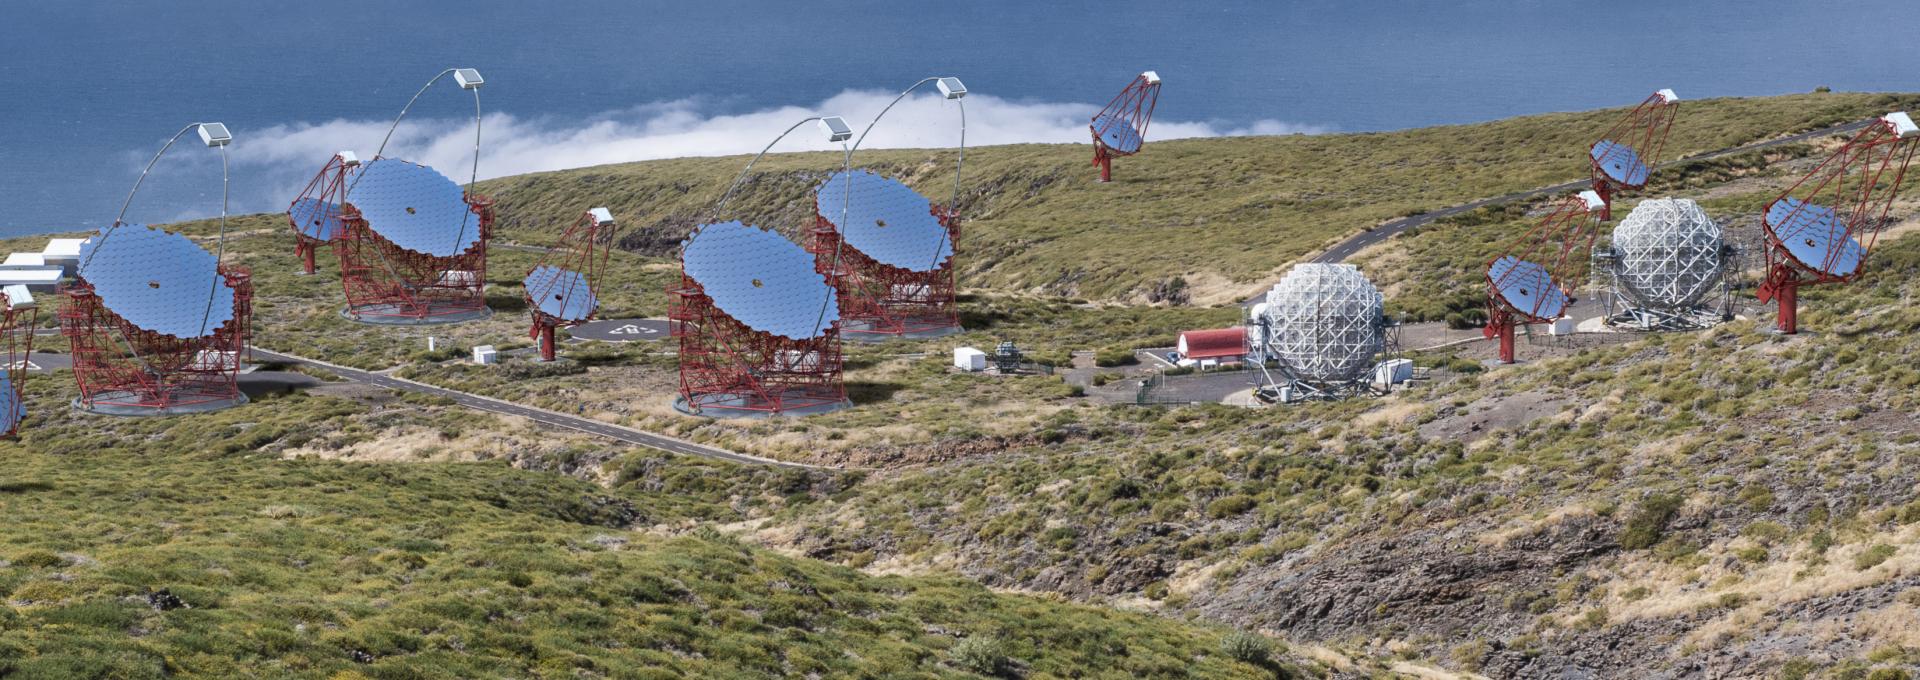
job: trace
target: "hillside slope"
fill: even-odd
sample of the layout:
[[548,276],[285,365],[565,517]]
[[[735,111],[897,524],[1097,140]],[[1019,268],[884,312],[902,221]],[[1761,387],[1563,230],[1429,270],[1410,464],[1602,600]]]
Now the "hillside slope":
[[1920,662],[1920,449],[1920,375],[1909,359],[1919,353],[1920,236],[1882,246],[1869,277],[1853,286],[1809,289],[1801,312],[1807,335],[1775,337],[1750,320],[1696,333],[1639,336],[1489,373],[1441,374],[1433,383],[1388,397],[1250,411],[1225,407],[1061,413],[1048,422],[1064,439],[987,458],[891,472],[856,489],[845,502],[784,509],[760,539],[840,561],[955,569],[994,585],[1058,591],[1093,600],[1146,601],[1165,611],[1272,630],[1302,642],[1361,641],[1374,654],[1402,653],[1497,677],[1852,677]]
[[[1121,160],[1113,184],[1095,184],[1088,146],[1026,145],[970,149],[959,203],[965,226],[960,258],[963,286],[1133,302],[1168,296],[1206,304],[1238,300],[1266,286],[1292,260],[1388,219],[1585,176],[1584,149],[1624,111],[1606,110],[1523,117],[1481,124],[1378,133],[1159,141],[1138,156]],[[645,254],[667,254],[709,210],[746,159],[732,157],[642,162],[505,178],[482,183],[501,203],[506,234],[537,241],[590,205],[608,204],[628,223],[623,245]],[[1670,157],[1707,151],[1885,113],[1916,101],[1913,97],[1858,94],[1820,94],[1765,98],[1686,101],[1669,142]],[[763,160],[723,217],[757,222],[795,236],[812,223],[811,189],[839,166],[839,154],[778,154]],[[855,163],[901,178],[940,203],[953,192],[953,153],[949,150],[862,150]]]
[[[1319,665],[1266,656],[1257,642],[1225,646],[1225,629],[990,591],[952,577],[879,577],[748,547],[695,522],[739,519],[744,509],[808,489],[807,480],[674,458],[620,456],[610,487],[494,463],[351,462],[349,437],[399,450],[416,426],[450,449],[515,434],[526,426],[446,409],[429,401],[317,396],[270,397],[217,414],[171,419],[112,419],[76,414],[53,397],[66,391],[41,378],[29,405],[40,413],[21,441],[0,442],[8,470],[0,489],[0,594],[0,674],[12,678],[375,678],[964,677],[1005,673],[1036,677],[1261,677]],[[571,456],[592,456],[596,445],[575,441]]]

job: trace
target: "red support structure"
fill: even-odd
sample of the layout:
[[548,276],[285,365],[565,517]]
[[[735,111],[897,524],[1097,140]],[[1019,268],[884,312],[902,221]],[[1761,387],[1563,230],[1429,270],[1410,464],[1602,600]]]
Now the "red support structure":
[[[557,328],[574,326],[597,316],[600,285],[612,248],[614,223],[610,213],[603,207],[587,211],[562,233],[561,238],[528,273],[525,294],[532,321],[530,336],[539,342],[540,361],[550,362],[556,360],[555,336]],[[593,302],[575,314],[565,313],[568,300],[589,299]],[[536,273],[544,269],[552,269],[565,274],[536,277]],[[586,291],[574,290],[584,284]],[[544,311],[542,301],[549,302]]]
[[729,412],[777,414],[841,404],[847,399],[842,379],[842,361],[837,324],[813,338],[798,340],[751,329],[720,310],[694,279],[683,274],[677,287],[670,290],[669,326],[679,348],[680,396],[688,412],[701,413],[710,409]]
[[1663,89],[1653,94],[1634,108],[1589,148],[1592,188],[1601,198],[1604,205],[1599,216],[1600,221],[1610,220],[1611,202],[1626,191],[1639,189],[1645,186],[1662,153],[1678,108],[1678,97],[1670,90]]
[[1565,198],[1533,227],[1487,265],[1488,321],[1482,332],[1486,338],[1499,340],[1499,363],[1514,363],[1514,334],[1519,325],[1551,322],[1564,315],[1566,308],[1574,302],[1579,282],[1585,279],[1590,260],[1588,256],[1597,237],[1606,205],[1596,192],[1589,191]]
[[34,335],[37,327],[37,306],[30,300],[13,300],[4,292],[0,292],[0,310],[4,310],[0,320],[0,338],[5,344],[7,364],[5,368],[8,388],[13,394],[0,396],[0,398],[11,398],[14,408],[11,421],[0,421],[0,437],[11,436],[18,433],[20,410],[24,401],[24,388]]
[[250,329],[252,288],[249,270],[223,264],[218,269],[234,296],[234,317],[206,337],[185,339],[139,329],[107,308],[84,279],[65,286],[61,292],[65,302],[59,313],[61,331],[71,344],[73,368],[83,404],[92,409],[113,409],[120,413],[158,412],[204,405],[232,403],[243,399],[237,385],[238,370],[246,357]]
[[350,153],[342,152],[329,160],[290,205],[287,214],[289,226],[296,240],[296,254],[302,262],[302,275],[316,274],[315,255],[319,246],[338,237],[346,194],[353,172],[361,165]]
[[1778,303],[1777,329],[1784,334],[1797,333],[1797,291],[1802,286],[1849,282],[1858,277],[1885,224],[1907,169],[1920,145],[1920,130],[1905,112],[1894,112],[1874,121],[1766,206],[1762,219],[1768,273],[1756,292],[1761,303]]
[[1092,164],[1100,168],[1100,182],[1111,182],[1111,160],[1117,156],[1129,156],[1139,152],[1143,145],[1146,132],[1155,108],[1161,87],[1161,80],[1155,72],[1147,71],[1137,76],[1098,114],[1091,119],[1089,126],[1093,141],[1094,155]]
[[[849,245],[842,248],[841,235],[828,218],[816,214],[816,223],[810,234],[807,250],[816,256],[816,269],[837,287],[842,333],[901,337],[934,335],[958,330],[960,326],[955,299],[955,264],[951,256],[942,267],[929,271],[919,272],[880,263]],[[956,212],[934,203],[930,212],[947,232],[948,243],[956,255],[959,235],[959,219]],[[839,262],[838,271],[833,271],[836,254]]]
[[433,323],[461,320],[486,311],[484,292],[488,247],[494,215],[492,198],[468,192],[464,197],[470,211],[478,218],[479,239],[465,252],[444,258],[406,250],[379,236],[349,201],[342,214],[343,232],[333,240],[350,316],[360,320],[381,323]]

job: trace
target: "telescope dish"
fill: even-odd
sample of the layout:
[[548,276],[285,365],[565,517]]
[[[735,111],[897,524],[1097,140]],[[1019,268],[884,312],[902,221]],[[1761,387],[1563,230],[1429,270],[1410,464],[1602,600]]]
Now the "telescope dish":
[[16,387],[9,375],[10,371],[0,371],[0,431],[9,434],[14,433],[25,416],[25,407],[20,389]]
[[1502,256],[1491,265],[1487,276],[1495,294],[1508,308],[1526,318],[1544,322],[1557,318],[1565,311],[1569,298],[1554,283],[1551,275],[1543,265],[1518,259],[1512,256]]
[[931,201],[900,182],[863,170],[850,173],[836,173],[816,190],[817,215],[838,230],[848,246],[884,265],[914,272],[928,272],[943,268],[953,253],[947,231],[935,214]]
[[346,199],[375,234],[405,250],[433,257],[451,257],[465,253],[481,241],[481,233],[459,185],[431,168],[401,160],[382,158],[365,164]]
[[1502,363],[1513,363],[1513,336],[1516,325],[1550,322],[1564,315],[1572,300],[1571,294],[1578,282],[1585,277],[1593,243],[1607,205],[1598,191],[1584,191],[1563,199],[1534,227],[1507,247],[1506,252],[1488,263],[1486,278],[1488,285],[1488,322],[1483,331],[1488,339],[1499,339],[1499,356]]
[[213,255],[187,237],[138,225],[124,225],[116,229],[104,229],[81,245],[81,266],[76,275],[90,285],[104,307],[138,329],[181,339],[204,338],[234,318],[234,292],[227,284]]
[[1892,112],[1867,126],[1769,204],[1761,218],[1768,266],[1766,278],[1756,291],[1761,303],[1778,302],[1777,330],[1785,334],[1797,333],[1797,289],[1802,286],[1851,281],[1859,275],[1875,242],[1889,221],[1888,216],[1916,151],[1920,146],[1920,130],[1905,112]]
[[565,322],[577,322],[586,320],[598,306],[598,300],[584,274],[548,265],[542,265],[534,269],[524,280],[525,287],[539,312]]
[[1627,191],[1640,189],[1648,182],[1653,168],[1659,161],[1678,109],[1679,97],[1670,89],[1661,89],[1646,98],[1589,147],[1589,153],[1592,187],[1607,208],[1601,209],[1600,220],[1610,220],[1610,206],[1613,200]]
[[[840,318],[835,293],[827,278],[816,270],[814,258],[799,246],[776,233],[735,221],[704,225],[682,250],[685,275],[697,283],[718,309],[751,330],[793,340],[806,340],[826,336]],[[821,319],[819,310],[825,305],[826,315]]]
[[1788,197],[1769,203],[1763,218],[1764,228],[1780,236],[1780,242],[1785,254],[1800,266],[1824,276],[1847,277],[1857,272],[1866,254],[1860,243],[1848,234],[1846,227],[1834,209]]
[[1608,317],[1608,324],[1646,330],[1683,330],[1709,327],[1723,316],[1701,306],[1702,301],[1717,290],[1725,292],[1724,282],[1732,266],[1734,249],[1726,243],[1721,229],[1693,200],[1664,198],[1641,201],[1613,230],[1609,246],[1595,255],[1606,264],[1615,301],[1625,302],[1625,313]]
[[1139,152],[1144,144],[1144,137],[1155,109],[1162,81],[1155,71],[1146,71],[1137,76],[1105,107],[1091,119],[1089,126],[1095,149],[1093,164],[1101,168],[1100,181],[1106,182],[1111,180],[1111,161],[1114,156],[1128,156]]
[[300,198],[288,210],[290,222],[301,236],[320,242],[332,241],[342,230],[341,207],[337,204],[314,198]]

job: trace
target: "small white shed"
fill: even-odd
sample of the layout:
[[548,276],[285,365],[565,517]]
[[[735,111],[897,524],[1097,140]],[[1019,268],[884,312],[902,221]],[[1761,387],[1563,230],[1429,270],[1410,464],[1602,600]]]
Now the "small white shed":
[[987,360],[986,353],[976,348],[968,347],[959,347],[954,350],[953,361],[953,366],[961,370],[970,372],[983,371],[987,368]]
[[1408,381],[1412,378],[1413,361],[1406,359],[1393,359],[1379,363],[1376,367],[1375,381],[1380,384],[1388,386]]
[[473,363],[483,365],[490,365],[498,362],[498,353],[494,346],[490,345],[481,345],[473,348]]

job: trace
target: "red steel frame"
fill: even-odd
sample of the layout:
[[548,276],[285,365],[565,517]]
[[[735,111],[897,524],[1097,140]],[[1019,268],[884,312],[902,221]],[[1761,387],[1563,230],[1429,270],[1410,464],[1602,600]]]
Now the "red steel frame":
[[[436,318],[463,315],[485,309],[484,287],[488,247],[494,215],[492,198],[468,192],[464,199],[478,219],[479,239],[467,252],[444,258],[408,251],[375,234],[358,210],[348,203],[342,210],[342,231],[334,241],[350,315],[356,318],[406,319],[429,322]],[[462,271],[471,275],[449,276]]]
[[689,412],[700,413],[709,408],[743,412],[773,414],[846,402],[838,321],[814,339],[796,340],[754,330],[720,310],[697,282],[683,273],[679,285],[670,290],[669,327],[679,346],[680,396]]
[[[851,246],[841,248],[840,235],[830,220],[816,213],[816,225],[811,231],[807,250],[816,255],[816,269],[837,287],[842,334],[906,335],[939,331],[959,326],[955,296],[955,263],[951,255],[944,266],[931,271],[919,272],[879,263]],[[956,253],[959,234],[959,218],[954,210],[934,204],[929,211],[946,230],[948,241]],[[837,250],[840,270],[831,271]]]
[[[1092,164],[1100,168],[1100,182],[1111,182],[1111,166],[1113,157],[1132,155],[1137,152],[1122,152],[1106,147],[1100,136],[1115,122],[1124,121],[1134,126],[1141,135],[1143,149],[1147,129],[1156,106],[1161,87],[1159,80],[1150,80],[1144,72],[1132,81],[1091,120],[1089,128],[1093,138],[1094,154]],[[1101,116],[1112,115],[1106,127],[1095,127]]]
[[107,308],[84,279],[65,286],[61,292],[66,302],[59,313],[61,331],[71,344],[74,374],[81,393],[81,401],[88,406],[159,410],[240,399],[237,377],[240,364],[247,359],[247,342],[250,336],[252,285],[248,269],[222,264],[219,270],[235,297],[233,318],[204,338],[184,339],[138,329]]
[[357,162],[350,164],[339,155],[334,155],[289,206],[288,224],[296,239],[296,255],[302,259],[303,274],[312,275],[316,273],[315,260],[316,251],[322,242],[304,235],[298,225],[294,224],[291,206],[298,204],[301,200],[311,198],[338,206],[345,206],[350,169],[358,166]]
[[1847,275],[1831,274],[1841,249],[1830,249],[1829,261],[1817,264],[1800,262],[1785,249],[1782,240],[1798,236],[1793,233],[1780,234],[1763,219],[1767,273],[1756,294],[1761,303],[1778,302],[1777,329],[1784,334],[1797,334],[1797,289],[1802,286],[1852,281],[1865,269],[1865,262],[1885,224],[1908,167],[1920,142],[1920,134],[1901,137],[1894,124],[1883,117],[1858,133],[1824,161],[1768,204],[1767,211],[1778,201],[1790,198],[1811,182],[1811,189],[1801,194],[1802,206],[1789,214],[1784,223],[1792,225],[1805,206],[1818,204],[1834,209],[1845,225],[1845,237],[1857,241],[1861,247],[1861,262]]
[[[0,337],[5,339],[7,363],[5,369],[16,398],[24,399],[24,387],[34,334],[37,326],[37,306],[15,309],[5,293],[0,292],[0,315]],[[18,433],[18,423],[6,424],[6,430],[0,433],[0,437],[11,436]]]
[[[1669,99],[1666,90],[1649,96],[1605,133],[1601,140],[1610,140],[1633,149],[1647,168],[1649,180],[1662,152],[1678,109],[1678,99]],[[1589,149],[1590,170],[1593,190],[1598,193],[1605,205],[1600,214],[1601,221],[1611,220],[1610,209],[1613,199],[1628,190],[1636,190],[1644,187],[1644,182],[1630,185],[1610,179],[1601,169],[1601,159],[1593,159],[1591,151],[1600,141],[1596,141]]]
[[[565,231],[557,244],[544,255],[534,268],[547,265],[582,274],[596,297],[600,290],[600,282],[610,255],[613,227],[611,222],[602,225],[592,212],[588,210]],[[539,291],[527,290],[525,294],[532,321],[530,336],[539,341],[540,360],[550,362],[555,360],[555,337],[557,328],[576,325],[588,319],[573,320],[561,319],[541,312],[533,301],[550,293],[550,288]],[[597,308],[589,312],[589,319],[597,316]]]
[[[1599,231],[1602,212],[1589,209],[1589,202],[1579,194],[1563,199],[1550,213],[1487,265],[1488,303],[1488,320],[1483,332],[1486,338],[1499,340],[1499,362],[1514,363],[1514,333],[1519,324],[1550,323],[1553,319],[1539,317],[1531,310],[1514,309],[1498,292],[1498,283],[1491,275],[1492,264],[1508,256],[1544,266],[1552,280],[1568,296],[1570,306],[1579,281],[1584,279],[1589,260],[1584,254],[1590,252]],[[1509,276],[1518,268],[1509,270]]]

